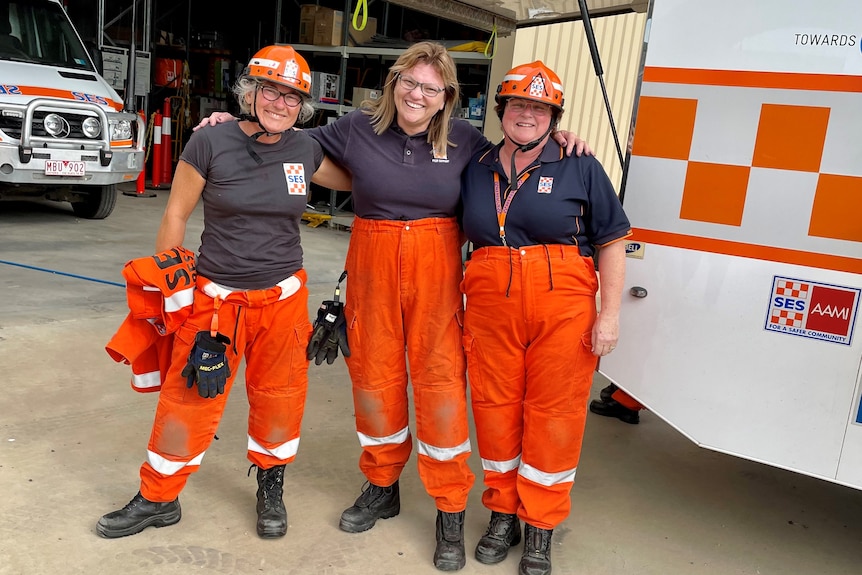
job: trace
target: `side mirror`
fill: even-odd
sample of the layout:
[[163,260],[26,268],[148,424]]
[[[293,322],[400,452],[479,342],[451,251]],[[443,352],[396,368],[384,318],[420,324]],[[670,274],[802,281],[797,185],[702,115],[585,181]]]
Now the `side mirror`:
[[91,40],[85,41],[85,45],[90,56],[99,74],[103,76],[103,61],[102,54],[98,46],[95,42]]

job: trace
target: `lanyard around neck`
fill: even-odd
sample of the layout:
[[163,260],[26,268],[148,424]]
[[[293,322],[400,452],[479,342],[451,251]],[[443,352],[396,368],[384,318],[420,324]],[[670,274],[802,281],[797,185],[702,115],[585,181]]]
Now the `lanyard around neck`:
[[507,214],[513,199],[520,187],[529,176],[530,171],[528,169],[518,178],[516,187],[509,192],[505,199],[505,204],[502,199],[502,189],[501,189],[499,172],[494,171],[494,184],[495,204],[499,228],[499,234],[503,245],[507,246],[505,231],[505,222]]

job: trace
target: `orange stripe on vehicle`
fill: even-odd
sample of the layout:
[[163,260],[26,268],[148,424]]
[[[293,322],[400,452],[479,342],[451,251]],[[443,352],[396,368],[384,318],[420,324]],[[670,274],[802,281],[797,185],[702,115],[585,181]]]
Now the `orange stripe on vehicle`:
[[642,242],[713,253],[749,258],[852,273],[862,274],[862,259],[829,254],[803,251],[696,236],[636,228],[633,232],[632,240]]
[[862,92],[862,76],[856,75],[789,73],[677,68],[654,67],[645,67],[643,78],[644,82],[759,88],[791,89],[796,90],[846,92]]
[[[88,101],[79,98],[75,98],[72,93],[68,90],[53,89],[41,87],[27,86],[22,86],[18,86],[21,95],[38,97],[41,96],[74,101],[85,102]],[[108,97],[103,97],[104,101],[112,108],[117,111],[122,111],[124,107],[124,103],[114,101]],[[97,102],[88,102],[91,103],[99,105]]]
[[114,148],[119,148],[128,147],[132,146],[132,140],[113,140],[115,141],[111,141],[111,147]]

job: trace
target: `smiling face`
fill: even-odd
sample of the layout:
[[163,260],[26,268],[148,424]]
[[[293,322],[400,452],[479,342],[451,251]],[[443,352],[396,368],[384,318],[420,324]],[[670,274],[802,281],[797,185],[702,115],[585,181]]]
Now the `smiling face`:
[[505,133],[510,139],[519,144],[526,144],[546,135],[553,116],[552,110],[549,105],[542,103],[520,98],[510,98],[506,103],[502,119],[502,126]]
[[[299,93],[292,89],[272,82],[262,82],[260,87],[246,97],[262,128],[271,133],[280,133],[293,127],[302,108]],[[296,106],[288,106],[288,100],[291,104],[299,102]],[[271,96],[275,99],[270,101]]]
[[[445,91],[440,92],[432,97],[424,93],[430,87],[443,89],[445,85],[441,75],[429,64],[421,63],[410,69],[400,72],[399,77],[394,80],[394,97],[397,114],[397,123],[402,130],[411,135],[427,130],[433,116],[444,108],[446,102]],[[423,86],[415,85],[411,91],[405,87],[404,83],[408,84],[417,83],[427,86],[423,91]]]

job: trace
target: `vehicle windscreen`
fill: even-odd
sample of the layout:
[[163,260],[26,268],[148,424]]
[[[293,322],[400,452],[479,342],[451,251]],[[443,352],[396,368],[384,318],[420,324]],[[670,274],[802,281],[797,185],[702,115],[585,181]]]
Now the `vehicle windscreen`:
[[59,4],[45,0],[0,0],[0,60],[7,60],[45,64],[94,71],[85,49],[65,13]]

